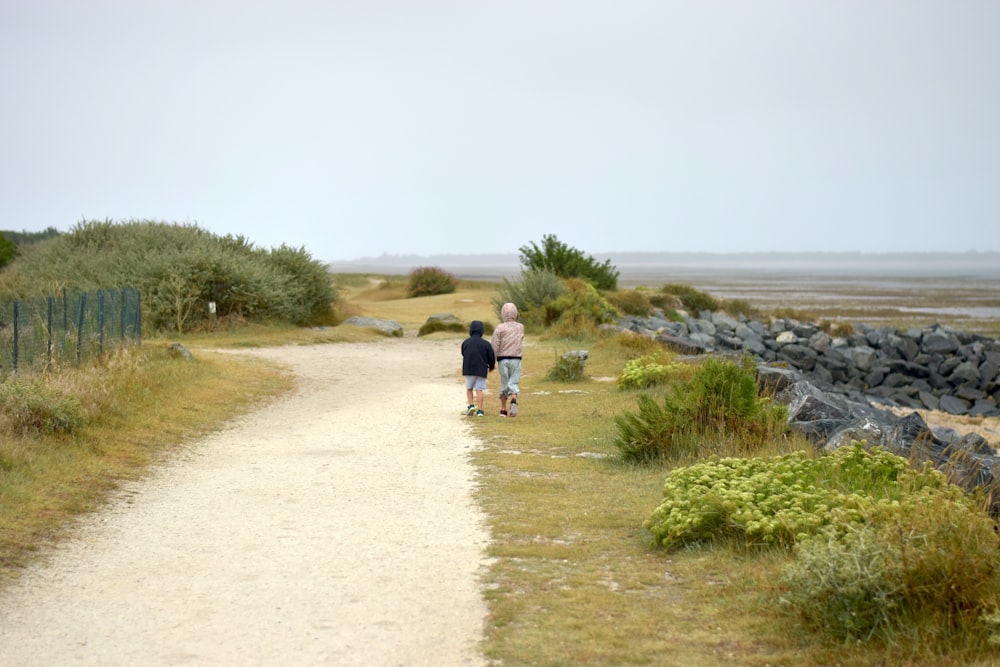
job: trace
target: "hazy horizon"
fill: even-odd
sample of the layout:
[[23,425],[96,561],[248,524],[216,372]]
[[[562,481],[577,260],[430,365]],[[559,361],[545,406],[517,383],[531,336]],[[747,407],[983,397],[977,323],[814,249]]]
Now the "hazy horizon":
[[910,0],[804,3],[799,0],[688,2],[674,0],[453,2],[275,0],[144,0],[140,2],[0,1],[0,229],[67,230],[82,220],[146,220],[194,224],[219,235],[243,235],[262,247],[303,247],[323,261],[351,261],[384,253],[509,252],[548,233],[589,254],[621,251],[641,240],[643,248],[689,252],[916,251],[1000,250],[1000,76],[999,2]]
[[[827,276],[853,276],[968,277],[987,280],[1000,279],[1000,251],[867,253],[859,252],[821,252],[750,252],[728,253],[675,252],[634,252],[597,254],[591,256],[598,262],[609,260],[622,276],[634,280],[643,275],[656,276],[671,272],[688,276],[737,273],[764,274],[793,274]],[[491,277],[517,275],[521,270],[518,253],[451,254],[445,253],[428,255],[384,255],[343,262],[328,262],[332,270],[355,271],[384,268],[408,271],[421,266],[434,266],[470,277],[478,276]]]

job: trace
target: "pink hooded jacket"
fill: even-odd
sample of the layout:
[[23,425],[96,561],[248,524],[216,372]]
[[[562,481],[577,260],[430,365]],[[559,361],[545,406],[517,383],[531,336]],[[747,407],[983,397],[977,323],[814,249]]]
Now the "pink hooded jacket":
[[518,313],[515,304],[509,302],[504,304],[501,309],[501,315],[502,323],[495,328],[491,337],[491,343],[494,349],[497,360],[515,358],[520,359],[522,355],[524,331],[524,325],[517,321]]

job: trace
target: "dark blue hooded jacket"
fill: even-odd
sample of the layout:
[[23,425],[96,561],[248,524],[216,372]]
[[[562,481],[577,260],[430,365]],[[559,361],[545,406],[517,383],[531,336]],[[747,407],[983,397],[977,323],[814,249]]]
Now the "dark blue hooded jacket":
[[494,370],[496,361],[495,353],[489,341],[483,339],[484,326],[482,321],[475,320],[470,323],[469,330],[469,337],[462,342],[461,349],[463,359],[462,374],[482,377],[486,377],[489,371]]

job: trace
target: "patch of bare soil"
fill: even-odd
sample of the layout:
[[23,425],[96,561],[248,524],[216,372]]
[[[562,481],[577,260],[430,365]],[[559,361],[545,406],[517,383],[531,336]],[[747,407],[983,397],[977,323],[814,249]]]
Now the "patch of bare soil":
[[460,412],[465,392],[458,376],[461,358],[456,343],[402,338],[377,343],[287,347],[246,352],[288,364],[301,380],[298,392],[227,425],[218,433],[194,444],[146,479],[129,485],[109,507],[84,519],[77,533],[0,597],[0,665],[483,665],[478,646],[486,613],[478,582],[488,536],[473,500],[473,469],[468,455],[476,445]]

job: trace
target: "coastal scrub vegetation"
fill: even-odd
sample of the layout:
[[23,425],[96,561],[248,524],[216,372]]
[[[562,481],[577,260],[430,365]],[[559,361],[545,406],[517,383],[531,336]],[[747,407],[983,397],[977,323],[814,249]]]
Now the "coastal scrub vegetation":
[[0,274],[0,298],[11,300],[55,295],[65,287],[83,291],[134,286],[142,292],[144,325],[150,330],[183,332],[250,323],[285,323],[299,326],[331,324],[335,321],[333,306],[337,295],[325,265],[311,258],[305,250],[284,246],[272,249],[259,249],[243,236],[218,236],[196,226],[137,220],[122,222],[106,221],[82,221],[67,233],[22,246],[17,256]]

